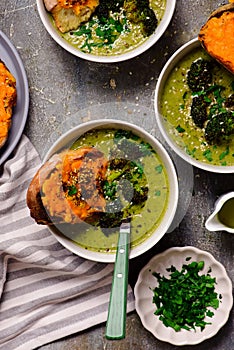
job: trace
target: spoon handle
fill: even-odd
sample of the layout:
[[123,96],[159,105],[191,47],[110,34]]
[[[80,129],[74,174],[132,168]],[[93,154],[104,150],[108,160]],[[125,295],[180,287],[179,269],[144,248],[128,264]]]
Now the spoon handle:
[[121,339],[125,337],[126,319],[127,292],[128,282],[128,261],[129,253],[130,231],[130,223],[122,223],[119,234],[117,250],[111,292],[109,305],[107,322],[106,331],[106,339]]

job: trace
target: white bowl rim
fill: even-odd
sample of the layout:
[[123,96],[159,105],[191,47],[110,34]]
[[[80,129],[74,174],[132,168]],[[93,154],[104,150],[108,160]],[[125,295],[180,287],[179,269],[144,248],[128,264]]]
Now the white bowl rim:
[[50,21],[44,5],[44,0],[36,0],[38,10],[40,18],[46,29],[51,36],[59,45],[72,54],[83,59],[95,62],[102,63],[114,63],[124,61],[135,57],[141,54],[146,51],[156,43],[161,37],[167,28],[170,23],[174,13],[176,4],[176,0],[166,1],[166,7],[164,15],[158,26],[155,31],[155,34],[152,34],[143,44],[132,50],[126,53],[118,55],[108,56],[100,56],[94,55],[87,53],[83,53],[81,50],[77,49],[71,45],[64,39],[60,36],[56,29]]
[[[62,142],[64,146],[88,130],[95,128],[108,126],[109,127],[124,127],[132,131],[140,136],[148,142],[154,147],[156,147],[158,153],[163,162],[164,166],[166,166],[169,184],[170,188],[167,208],[164,216],[157,229],[157,236],[153,233],[143,242],[130,250],[129,258],[131,259],[140,255],[147,251],[151,248],[165,235],[173,220],[176,212],[179,196],[179,189],[177,175],[174,164],[165,148],[163,146],[157,139],[142,128],[134,124],[124,121],[112,119],[96,119],[98,120],[89,121],[81,124],[69,130],[59,137],[57,141],[50,147],[43,160],[43,163],[51,157],[55,153],[61,149],[60,143]],[[115,262],[115,253],[102,253],[84,249],[67,238],[57,233],[53,228],[48,226],[49,229],[58,241],[66,248],[79,256],[90,260],[102,262]]]
[[174,53],[169,59],[166,63],[161,72],[158,79],[156,86],[154,98],[154,103],[155,113],[157,124],[161,133],[165,140],[168,144],[179,156],[192,165],[196,167],[210,172],[221,173],[234,173],[234,166],[218,166],[202,162],[191,157],[178,146],[174,143],[168,135],[163,126],[163,122],[161,121],[162,117],[159,108],[159,100],[160,92],[165,80],[169,74],[170,68],[174,66],[179,60],[182,57],[195,48],[201,45],[197,37],[196,37],[184,44],[176,51]]

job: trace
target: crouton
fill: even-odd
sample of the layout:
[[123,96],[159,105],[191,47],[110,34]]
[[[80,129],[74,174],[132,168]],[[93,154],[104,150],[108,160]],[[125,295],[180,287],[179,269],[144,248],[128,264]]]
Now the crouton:
[[52,15],[55,22],[56,27],[58,28],[60,32],[65,33],[72,30],[76,30],[83,22],[87,22],[94,11],[99,4],[99,0],[44,0],[46,8]]

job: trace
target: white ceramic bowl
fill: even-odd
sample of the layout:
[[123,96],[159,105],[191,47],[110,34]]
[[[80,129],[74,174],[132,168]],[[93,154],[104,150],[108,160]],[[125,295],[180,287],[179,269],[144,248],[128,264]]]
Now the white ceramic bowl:
[[[130,258],[133,258],[145,252],[151,248],[162,238],[169,228],[174,218],[178,202],[178,181],[176,172],[172,161],[167,152],[158,140],[156,139],[143,129],[130,123],[109,119],[102,119],[89,122],[80,125],[63,134],[52,146],[44,157],[44,162],[50,158],[55,153],[64,148],[69,148],[77,138],[89,130],[99,128],[112,128],[130,130],[151,145],[161,159],[162,163],[163,163],[167,173],[169,190],[168,201],[164,214],[158,226],[152,234],[141,243],[133,247],[130,251]],[[61,244],[69,250],[78,255],[87,259],[102,262],[115,262],[115,253],[105,253],[88,250],[75,243],[53,227],[49,227],[52,233]]]
[[[136,310],[142,322],[143,326],[153,334],[157,338],[161,340],[178,346],[187,345],[193,345],[198,344],[205,340],[214,336],[227,321],[233,304],[232,288],[232,284],[223,265],[220,263],[209,253],[196,248],[188,246],[189,247],[174,247],[169,249],[164,252],[153,257],[141,271],[134,289]],[[162,276],[169,277],[169,272],[166,270],[172,265],[180,271],[183,264],[191,263],[193,261],[204,261],[204,268],[200,273],[206,275],[211,267],[210,275],[216,279],[215,293],[223,295],[219,307],[215,310],[211,309],[214,313],[213,318],[207,317],[206,321],[211,323],[211,325],[207,325],[202,332],[198,327],[195,332],[192,330],[188,331],[184,329],[178,332],[174,331],[171,327],[167,327],[160,321],[158,316],[155,316],[156,306],[153,302],[153,290],[158,284],[157,280],[151,273],[156,272]],[[186,263],[186,257],[191,257],[190,261]]]
[[171,20],[175,10],[176,0],[166,1],[166,5],[165,12],[154,33],[141,45],[129,52],[117,55],[107,56],[98,56],[83,52],[77,48],[74,47],[65,40],[62,37],[51,21],[45,8],[43,0],[37,0],[37,6],[40,17],[46,29],[53,39],[62,47],[69,52],[78,57],[91,61],[103,63],[113,63],[127,60],[137,56],[144,52],[156,43],[160,38],[163,34],[167,28]]
[[182,158],[186,161],[195,166],[199,168],[203,169],[207,171],[219,173],[234,173],[234,164],[229,166],[217,165],[211,163],[213,162],[204,162],[193,157],[186,152],[185,144],[182,137],[178,136],[175,137],[175,126],[171,125],[167,120],[162,114],[160,105],[162,93],[168,78],[170,74],[173,70],[180,62],[183,58],[193,50],[197,48],[201,47],[200,43],[196,37],[190,41],[179,48],[171,57],[167,62],[160,74],[158,81],[156,85],[154,105],[155,105],[155,109],[156,121],[161,132],[163,137],[171,148]]

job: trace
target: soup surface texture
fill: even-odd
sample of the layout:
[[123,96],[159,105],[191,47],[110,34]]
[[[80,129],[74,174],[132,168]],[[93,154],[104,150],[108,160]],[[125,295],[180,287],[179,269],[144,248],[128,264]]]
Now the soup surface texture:
[[[191,106],[193,95],[187,84],[187,74],[192,63],[201,58],[212,62],[212,91],[209,96],[210,101],[208,101],[210,110],[217,108],[222,110],[226,99],[234,93],[234,76],[205,53],[202,48],[197,48],[192,51],[186,56],[180,60],[170,73],[164,86],[161,97],[160,106],[160,110],[164,120],[166,130],[169,136],[176,145],[196,160],[213,165],[224,166],[234,166],[234,134],[231,135],[226,142],[222,142],[218,144],[212,144],[208,143],[205,137],[204,127],[202,128],[196,126],[191,116]],[[234,114],[234,109],[232,113]]]
[[218,212],[218,217],[221,222],[225,225],[231,228],[234,228],[234,198],[230,198],[226,203],[225,202],[221,209],[219,213]]
[[[125,163],[130,170],[130,175],[125,171],[123,176],[115,165],[109,172],[108,177],[110,182],[104,192],[107,204],[111,213],[110,222],[119,214],[120,210],[123,212],[123,218],[131,218],[131,248],[146,240],[155,230],[160,224],[168,204],[169,190],[169,186],[167,174],[165,167],[159,156],[150,145],[141,138],[130,131],[114,129],[96,129],[87,132],[73,143],[71,148],[76,149],[80,147],[89,146],[94,147],[104,153],[110,164],[116,164],[116,160]],[[89,250],[101,252],[108,252],[113,253],[116,249],[119,231],[119,225],[112,227],[100,227],[100,224],[84,223],[74,225],[56,225],[56,228],[64,235],[82,247]],[[145,195],[137,197],[133,199],[128,185],[132,186],[140,191],[144,190]],[[121,208],[118,210],[119,197],[113,199],[113,189],[118,191],[118,185],[121,189],[121,184],[123,184],[122,193],[120,193],[121,203]],[[130,193],[130,198],[127,198],[127,193]]]
[[[141,26],[137,23],[133,23],[128,20],[122,11],[111,14],[110,19],[105,23],[100,22],[97,16],[93,15],[88,22],[83,24],[77,29],[63,34],[59,32],[60,35],[73,46],[83,52],[94,55],[105,56],[113,56],[122,54],[130,51],[139,46],[148,39],[148,36],[144,35],[141,30]],[[160,23],[164,14],[166,6],[166,0],[150,0],[150,6],[155,13],[158,23]]]

